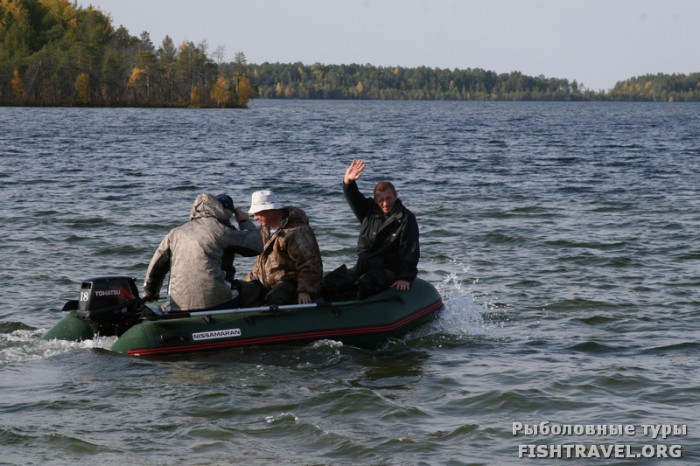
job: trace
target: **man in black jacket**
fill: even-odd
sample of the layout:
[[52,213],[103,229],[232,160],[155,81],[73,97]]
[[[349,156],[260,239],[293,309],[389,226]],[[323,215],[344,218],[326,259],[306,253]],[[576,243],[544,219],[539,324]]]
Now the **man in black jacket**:
[[[344,174],[343,189],[347,201],[361,225],[358,243],[358,259],[354,268],[347,271],[344,266],[329,274],[324,281],[324,297],[342,291],[356,289],[360,300],[390,287],[402,290],[408,290],[417,275],[417,265],[420,257],[419,242],[419,231],[415,215],[404,206],[399,198],[393,185],[387,181],[381,181],[374,187],[374,198],[369,198],[360,193],[357,182],[366,166],[365,161],[354,159]],[[352,287],[347,283],[352,280]]]

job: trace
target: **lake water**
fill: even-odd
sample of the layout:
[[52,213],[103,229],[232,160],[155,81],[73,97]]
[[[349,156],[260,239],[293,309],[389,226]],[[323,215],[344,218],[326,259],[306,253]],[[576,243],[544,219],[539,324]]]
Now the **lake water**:
[[[570,451],[569,464],[700,464],[700,104],[258,101],[247,110],[0,108],[0,464],[120,464],[377,465],[557,464]],[[359,186],[367,193],[380,178],[393,180],[404,203],[418,216],[421,232],[420,276],[437,287],[447,306],[437,320],[375,351],[324,341],[298,347],[272,346],[157,359],[132,358],[109,352],[113,338],[77,343],[40,340],[42,334],[61,318],[63,303],[76,298],[82,279],[103,275],[132,275],[140,287],[151,255],[169,229],[187,220],[192,201],[200,192],[229,193],[238,206],[248,208],[252,191],[273,188],[284,203],[305,208],[318,235],[326,271],[353,260],[358,229],[340,191],[344,168],[355,157],[369,164]],[[238,258],[238,273],[247,273],[253,262]],[[567,444],[580,446],[588,460]]]

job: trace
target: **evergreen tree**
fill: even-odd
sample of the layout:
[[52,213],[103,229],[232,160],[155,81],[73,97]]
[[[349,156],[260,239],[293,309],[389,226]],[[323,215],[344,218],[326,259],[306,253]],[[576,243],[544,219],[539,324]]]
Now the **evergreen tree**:
[[354,64],[337,65],[292,63],[275,63],[249,64],[243,52],[237,52],[232,63],[224,63],[224,47],[218,47],[214,53],[216,61],[208,56],[208,43],[183,42],[178,47],[168,35],[156,50],[147,31],[133,37],[124,27],[114,28],[106,14],[92,7],[82,8],[67,0],[0,0],[0,105],[94,105],[246,107],[250,98],[358,99],[511,100],[549,100],[700,101],[700,73],[644,75],[620,81],[608,92],[593,92],[578,81],[540,76],[527,76],[517,71],[501,74],[477,68],[458,69],[386,67]]

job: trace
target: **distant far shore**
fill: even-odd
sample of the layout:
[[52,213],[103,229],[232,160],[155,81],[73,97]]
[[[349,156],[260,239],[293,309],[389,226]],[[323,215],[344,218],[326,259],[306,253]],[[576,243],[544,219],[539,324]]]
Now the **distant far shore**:
[[415,100],[484,101],[640,101],[665,102],[700,101],[700,73],[646,75],[619,81],[608,91],[591,91],[582,83],[564,78],[525,75],[519,72],[501,73],[476,68],[454,69],[391,66],[284,63],[248,64],[243,52],[237,52],[233,62],[224,62],[221,49],[210,54],[206,43],[184,42],[178,45],[167,35],[158,47],[152,43],[147,31],[135,38],[122,26],[114,28],[108,15],[93,7],[83,8],[72,2],[48,2],[37,0],[16,0],[0,10],[0,106],[75,107],[246,108],[250,99]]

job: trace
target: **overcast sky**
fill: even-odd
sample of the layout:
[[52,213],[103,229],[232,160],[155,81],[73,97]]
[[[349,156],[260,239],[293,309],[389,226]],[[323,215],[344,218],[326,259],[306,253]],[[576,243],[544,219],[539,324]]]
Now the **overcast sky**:
[[455,69],[480,68],[500,73],[519,71],[527,75],[574,79],[590,90],[609,90],[619,80],[650,73],[687,73],[700,71],[700,0],[244,0],[77,0],[81,7],[93,6],[110,15],[115,26],[124,26],[133,37],[147,31],[157,48],[167,34],[178,44],[184,41],[207,42],[212,58],[217,47],[225,47],[225,61],[232,61],[236,52],[243,52],[249,63],[277,62],[284,63],[363,64],[410,67],[423,66]]

